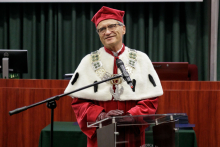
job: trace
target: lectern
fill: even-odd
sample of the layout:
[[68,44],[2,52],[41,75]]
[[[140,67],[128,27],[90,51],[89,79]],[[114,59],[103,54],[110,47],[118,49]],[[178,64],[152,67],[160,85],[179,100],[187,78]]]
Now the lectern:
[[[98,147],[179,147],[179,139],[178,130],[179,118],[186,115],[185,113],[176,113],[174,114],[161,114],[149,115],[127,116],[119,116],[107,118],[97,122],[87,122],[87,127],[97,127],[97,133]],[[153,125],[153,130],[151,134],[149,134],[153,136],[153,145],[144,140],[145,138],[140,134],[145,134],[145,131],[149,131],[150,125]]]

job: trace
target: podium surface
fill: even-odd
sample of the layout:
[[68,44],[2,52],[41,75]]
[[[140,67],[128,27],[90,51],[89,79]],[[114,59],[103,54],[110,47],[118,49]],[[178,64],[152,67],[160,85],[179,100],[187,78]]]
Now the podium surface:
[[[175,113],[171,114],[159,114],[145,115],[129,116],[131,115],[121,116],[109,117],[97,122],[87,122],[87,127],[97,127],[97,137],[98,147],[143,147],[148,146],[157,147],[179,147],[179,136],[178,132],[179,130],[178,126],[179,122],[179,118],[180,118],[186,115],[185,113]],[[145,132],[144,134],[145,129],[151,125],[156,125],[153,128],[153,133],[147,135],[153,136],[153,144],[146,144],[145,141]]]

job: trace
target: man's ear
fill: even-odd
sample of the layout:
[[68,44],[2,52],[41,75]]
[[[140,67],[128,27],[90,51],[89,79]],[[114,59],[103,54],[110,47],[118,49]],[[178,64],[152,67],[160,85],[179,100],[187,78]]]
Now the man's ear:
[[124,24],[123,28],[123,32],[122,30],[123,35],[126,34],[126,28]]

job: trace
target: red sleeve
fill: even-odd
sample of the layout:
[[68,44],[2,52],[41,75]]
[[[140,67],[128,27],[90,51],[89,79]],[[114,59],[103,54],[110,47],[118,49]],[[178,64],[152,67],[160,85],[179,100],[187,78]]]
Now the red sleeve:
[[94,134],[95,134],[96,128],[87,128],[87,122],[95,122],[97,117],[104,109],[103,107],[99,106],[94,104],[93,101],[89,100],[74,98],[71,105],[72,105],[72,109],[73,109],[76,116],[76,118],[80,128],[85,135],[91,139]]
[[137,102],[136,106],[132,107],[129,111],[128,109],[128,113],[130,113],[132,115],[144,115],[151,114],[155,114],[158,106],[158,97],[154,98],[153,98],[142,100]]
[[[128,109],[128,113],[130,113],[132,115],[142,115],[155,114],[158,106],[158,97],[154,98],[153,98],[142,100],[137,102],[136,106],[132,107],[129,111]],[[141,132],[142,132],[149,126],[143,125],[145,126],[140,125],[142,126],[138,126],[138,127],[140,131]]]

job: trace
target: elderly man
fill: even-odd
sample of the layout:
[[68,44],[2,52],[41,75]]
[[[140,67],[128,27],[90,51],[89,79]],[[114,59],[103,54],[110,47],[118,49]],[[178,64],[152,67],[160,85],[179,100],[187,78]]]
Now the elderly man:
[[[158,96],[162,96],[163,92],[160,81],[149,58],[145,53],[126,47],[123,43],[123,36],[126,32],[126,28],[123,21],[124,11],[114,9],[103,6],[94,16],[92,20],[96,27],[97,32],[101,41],[104,46],[98,50],[84,57],[76,70],[65,91],[66,93],[101,80],[109,78],[121,72],[117,68],[116,63],[116,59],[121,59],[124,63],[126,69],[130,75],[133,85],[133,89],[121,78],[117,80],[113,80],[69,95],[73,97],[72,106],[76,116],[78,124],[82,131],[87,137],[87,147],[96,147],[97,143],[96,128],[87,128],[87,122],[94,122],[109,117],[121,115],[142,115],[155,114],[158,104]],[[139,134],[134,136],[135,137],[139,138],[139,142],[138,146],[145,144],[145,131],[140,126]]]

